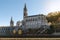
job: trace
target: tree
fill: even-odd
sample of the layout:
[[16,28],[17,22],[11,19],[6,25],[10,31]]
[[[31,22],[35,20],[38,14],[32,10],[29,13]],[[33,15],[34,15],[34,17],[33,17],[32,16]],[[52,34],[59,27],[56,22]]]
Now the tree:
[[50,34],[54,33],[55,31],[53,25],[52,26],[51,24],[50,29],[47,29],[47,33]]

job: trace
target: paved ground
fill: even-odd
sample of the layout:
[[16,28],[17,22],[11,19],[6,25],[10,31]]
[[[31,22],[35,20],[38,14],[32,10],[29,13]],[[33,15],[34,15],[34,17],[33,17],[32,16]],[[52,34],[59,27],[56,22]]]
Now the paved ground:
[[30,35],[25,35],[21,36],[23,35],[17,36],[0,36],[0,38],[60,38],[60,35],[48,35],[50,34],[46,35],[48,34],[40,35],[32,35],[28,34]]

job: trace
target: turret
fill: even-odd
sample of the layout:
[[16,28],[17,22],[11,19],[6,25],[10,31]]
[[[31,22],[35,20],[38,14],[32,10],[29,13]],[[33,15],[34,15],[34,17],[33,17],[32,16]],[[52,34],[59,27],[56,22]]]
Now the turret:
[[10,25],[12,28],[14,25],[14,20],[13,22],[12,18],[11,16]]

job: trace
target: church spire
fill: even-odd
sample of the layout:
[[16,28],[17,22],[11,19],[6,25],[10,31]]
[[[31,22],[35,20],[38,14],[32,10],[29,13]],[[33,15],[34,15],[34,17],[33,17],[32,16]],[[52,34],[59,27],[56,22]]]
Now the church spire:
[[12,22],[12,18],[11,16],[11,20]]
[[26,4],[25,2],[24,10],[27,11]]
[[26,17],[27,15],[27,9],[26,4],[25,2],[24,11],[24,15],[22,16]]
[[11,26],[13,27],[14,25],[14,20],[13,22],[12,18],[11,16],[10,25]]

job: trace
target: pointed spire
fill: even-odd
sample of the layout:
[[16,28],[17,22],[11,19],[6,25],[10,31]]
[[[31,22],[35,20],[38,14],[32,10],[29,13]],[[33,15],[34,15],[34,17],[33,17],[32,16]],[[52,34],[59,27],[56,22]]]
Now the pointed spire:
[[14,26],[14,21],[13,21],[11,16],[10,26]]
[[25,4],[25,9],[26,7],[26,2]]
[[12,18],[11,16],[11,20],[12,22]]
[[27,16],[27,11],[26,2],[24,6],[24,11],[23,18]]
[[25,2],[24,10],[26,10],[27,12],[26,4]]

